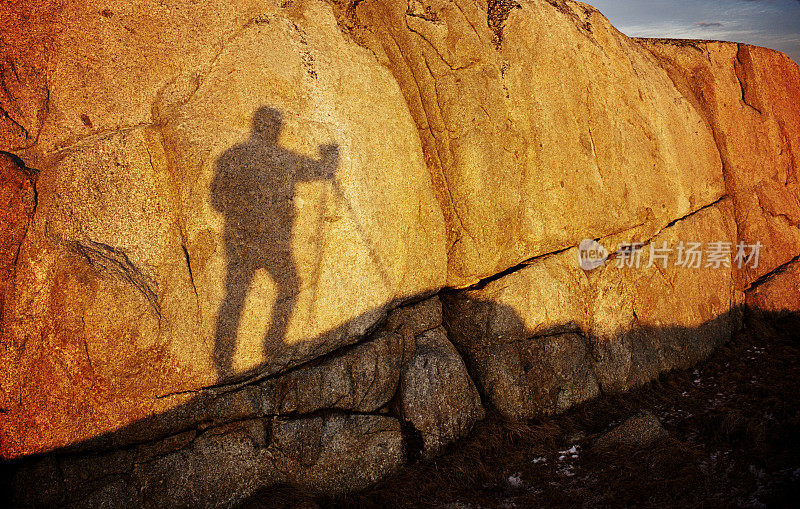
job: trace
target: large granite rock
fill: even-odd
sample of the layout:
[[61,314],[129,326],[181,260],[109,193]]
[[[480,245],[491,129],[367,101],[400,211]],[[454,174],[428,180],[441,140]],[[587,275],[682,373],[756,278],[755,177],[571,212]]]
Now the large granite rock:
[[377,0],[356,3],[351,15],[354,35],[395,75],[418,128],[423,149],[448,229],[448,286],[468,286],[530,258],[578,244],[583,238],[596,238],[632,228],[649,237],[670,222],[715,201],[725,192],[720,158],[710,128],[649,52],[613,28],[604,17],[588,5],[561,1],[523,1],[507,15],[499,47],[488,23],[485,5],[467,0]]
[[[751,266],[737,274],[737,286],[745,290],[754,282],[792,260],[800,251],[800,142],[800,117],[797,106],[800,102],[800,68],[787,56],[775,51],[736,43],[685,41],[640,40],[641,44],[652,52],[686,98],[694,104],[712,130],[723,161],[727,193],[732,197],[739,239],[751,245],[759,242],[765,246],[758,267]],[[780,298],[773,305],[781,306]]]
[[[289,482],[312,492],[337,493],[361,489],[421,456],[430,458],[467,433],[485,415],[481,399],[509,417],[521,419],[557,412],[607,391],[624,390],[703,358],[738,327],[742,303],[769,311],[798,312],[800,70],[778,52],[731,43],[630,40],[589,5],[561,0],[478,3],[464,0],[252,1],[189,3],[173,0],[94,4],[69,0],[22,0],[0,3],[0,149],[16,155],[0,154],[0,416],[0,458],[14,461],[10,488],[21,506],[231,506],[264,486]],[[646,262],[651,248],[694,241],[763,244],[759,265],[685,268]],[[584,239],[597,239],[617,257],[592,272],[578,267],[576,246]],[[616,267],[625,242],[643,244],[642,267]]]

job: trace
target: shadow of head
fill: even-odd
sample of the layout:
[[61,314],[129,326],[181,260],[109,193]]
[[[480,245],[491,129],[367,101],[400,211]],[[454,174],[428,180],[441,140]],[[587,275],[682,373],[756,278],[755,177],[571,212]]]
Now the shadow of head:
[[252,130],[254,135],[258,135],[267,142],[272,143],[276,143],[283,128],[283,116],[281,112],[273,107],[263,106],[254,111],[252,122]]

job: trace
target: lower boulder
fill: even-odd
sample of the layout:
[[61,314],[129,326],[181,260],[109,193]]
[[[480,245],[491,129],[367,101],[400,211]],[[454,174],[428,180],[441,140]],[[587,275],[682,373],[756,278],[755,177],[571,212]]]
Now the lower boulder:
[[332,415],[303,418],[284,421],[276,420],[273,429],[273,441],[269,449],[274,451],[275,465],[282,481],[298,486],[305,490],[328,494],[338,494],[356,491],[365,488],[404,465],[403,440],[400,422],[396,419],[388,416],[364,415]]
[[499,403],[504,414],[515,419],[525,419],[535,415],[546,415],[561,412],[570,407],[598,396],[600,392],[598,383],[592,370],[585,338],[575,332],[551,335],[530,337],[523,341],[512,340],[488,345],[484,348],[473,350],[468,354],[476,377],[481,383],[487,398],[495,404]]
[[594,441],[593,447],[600,449],[605,449],[622,446],[629,447],[645,447],[659,440],[668,436],[668,433],[661,424],[657,417],[650,412],[645,410],[641,410],[621,424],[605,433],[599,437]]
[[455,348],[447,339],[445,329],[440,326],[416,336],[414,353],[410,361],[403,366],[397,400],[397,414],[421,435],[423,457],[434,457],[448,444],[466,435],[475,423],[483,419],[485,415],[480,396],[461,358]]

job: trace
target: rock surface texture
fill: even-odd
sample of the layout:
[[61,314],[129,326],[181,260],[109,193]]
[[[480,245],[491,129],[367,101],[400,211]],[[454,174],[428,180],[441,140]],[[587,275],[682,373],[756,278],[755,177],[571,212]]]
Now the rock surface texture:
[[[558,412],[606,392],[622,391],[702,359],[740,327],[745,309],[800,313],[800,68],[782,53],[735,43],[629,39],[589,5],[569,1],[399,0],[181,1],[105,2],[19,0],[0,3],[0,457],[8,464],[10,494],[19,506],[232,506],[261,488],[285,482],[328,495],[362,489],[418,458],[431,458],[465,435],[491,410],[516,420]],[[583,239],[594,239],[610,253],[605,264],[588,272],[578,264]],[[736,258],[738,245],[761,246],[759,260]],[[691,242],[705,248],[696,267],[685,259]],[[728,254],[722,261],[708,257],[713,246]]]

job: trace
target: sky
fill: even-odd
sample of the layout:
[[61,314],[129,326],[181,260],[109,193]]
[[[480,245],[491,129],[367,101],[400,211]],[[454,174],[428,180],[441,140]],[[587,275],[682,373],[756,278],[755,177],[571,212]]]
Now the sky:
[[601,11],[617,29],[631,37],[658,37],[727,40],[747,43],[779,50],[790,56],[796,63],[800,63],[800,0],[583,0]]

